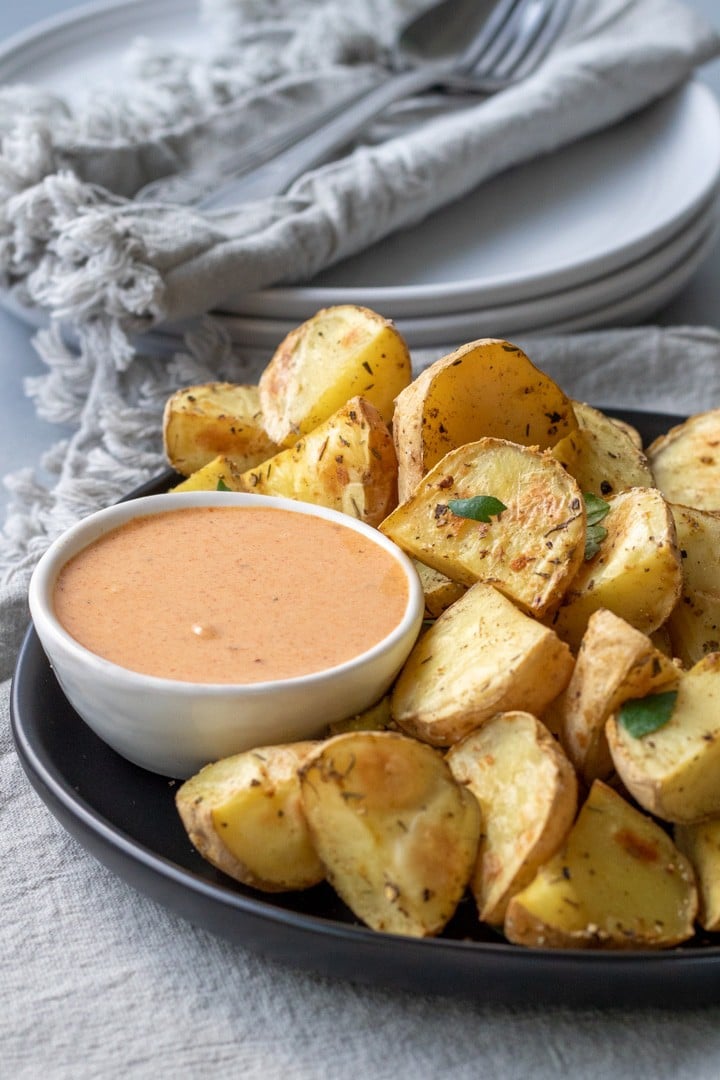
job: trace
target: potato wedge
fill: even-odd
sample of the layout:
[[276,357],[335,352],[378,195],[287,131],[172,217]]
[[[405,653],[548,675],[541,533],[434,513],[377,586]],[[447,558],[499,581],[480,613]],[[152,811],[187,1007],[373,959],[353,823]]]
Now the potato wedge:
[[566,687],[574,663],[570,651],[549,629],[523,613],[510,601],[490,585],[478,582],[453,604],[418,640],[396,682],[391,699],[391,710],[394,721],[402,730],[436,746],[449,746],[468,735],[497,712],[521,710],[538,714]]
[[720,931],[720,818],[713,818],[707,821],[695,824],[674,826],[674,839],[677,847],[689,860],[694,869],[699,892],[699,906],[698,921],[705,930],[715,932]]
[[324,869],[313,846],[302,809],[298,768],[317,744],[312,741],[265,747],[241,753],[208,765],[179,788],[176,795],[177,810],[191,841],[203,857],[227,875],[249,886],[271,892],[308,888],[324,879]]
[[648,637],[608,610],[601,609],[590,616],[569,684],[554,706],[558,736],[570,759],[587,785],[595,779],[607,779],[614,771],[605,733],[606,721],[624,701],[676,686],[680,675],[679,670],[672,660],[655,648]]
[[220,455],[231,457],[241,471],[258,464],[274,454],[278,448],[264,430],[258,386],[236,385],[224,381],[181,388],[167,400],[163,416],[163,443],[168,462],[180,475],[189,476]]
[[353,398],[360,396],[372,403],[389,426],[392,420],[395,397],[412,379],[411,361],[406,343],[392,322],[367,308],[351,305],[339,305],[321,310],[287,335],[262,373],[259,382],[259,392],[265,427],[271,438],[280,445],[290,445],[325,421]]
[[416,569],[423,589],[425,600],[425,609],[427,617],[435,619],[466,591],[466,586],[454,581],[438,571],[414,559]]
[[225,457],[217,459],[176,487],[176,491],[217,489],[220,479],[228,489],[267,495],[276,495],[329,507],[358,518],[374,526],[378,525],[396,505],[396,462],[393,442],[387,427],[376,409],[362,398],[354,398],[327,421],[289,448],[248,471],[240,472],[231,460]]
[[577,427],[570,400],[553,380],[534,366],[522,350],[504,340],[481,339],[467,344],[429,366],[408,387],[398,394],[393,420],[393,429],[398,459],[400,500],[406,500],[423,476],[450,451],[485,436],[492,436],[527,446],[550,447]]
[[583,492],[589,492],[604,498],[632,487],[654,487],[654,480],[646,457],[624,428],[600,411],[584,403],[573,402],[573,407],[579,426],[578,430],[569,434],[552,448],[552,455],[564,464]]
[[482,816],[482,831],[476,866],[470,884],[477,906],[480,920],[498,926],[502,925],[509,900],[532,880],[539,866],[550,858],[562,844],[574,820],[577,807],[577,780],[572,766],[560,747],[541,722],[529,713],[516,711],[499,714],[449,750],[446,759],[457,781],[467,786],[479,802]]
[[329,726],[329,735],[335,735],[355,731],[387,730],[394,727],[392,719],[390,703],[390,694],[388,693],[372,706],[362,712],[346,718],[333,722]]
[[682,575],[674,523],[670,509],[659,491],[652,488],[632,488],[608,499],[610,510],[603,522],[608,534],[596,555],[583,563],[550,623],[558,634],[576,652],[591,614],[601,608],[608,609],[645,634],[650,634],[662,625],[671,613],[680,594]]
[[676,528],[678,547],[681,553],[682,587],[680,600],[671,613],[666,623],[674,654],[689,668],[710,652],[720,651],[720,564],[718,560],[720,549],[720,513],[672,504],[671,508]]
[[562,849],[542,867],[532,882],[509,902],[503,930],[510,941],[520,945],[556,948],[657,949],[675,946],[691,937],[698,901],[692,868],[663,829],[602,782],[596,780]]
[[[414,558],[467,586],[479,580],[491,583],[529,613],[540,616],[558,602],[583,562],[585,539],[585,507],[578,486],[555,459],[534,449],[495,438],[484,438],[449,452],[420,482],[411,496],[381,524],[381,530]],[[472,519],[452,510],[451,501],[489,495],[501,501],[505,508],[487,522]]]
[[720,510],[720,409],[713,409],[695,415],[657,439],[648,447],[647,454],[657,485],[669,502],[710,510]]
[[609,719],[606,728],[609,747],[615,767],[622,781],[640,806],[666,821],[682,824],[691,823],[720,814],[720,653],[711,653],[689,670],[681,673],[675,705],[669,721],[660,729],[641,737],[632,737],[615,715]]
[[476,859],[480,827],[480,808],[471,793],[456,783],[446,762],[436,750],[394,732],[358,732],[335,736],[316,749],[303,765],[300,775],[304,810],[316,848],[324,864],[328,880],[351,910],[370,927],[391,933],[423,937],[438,934],[452,916],[466,888]]

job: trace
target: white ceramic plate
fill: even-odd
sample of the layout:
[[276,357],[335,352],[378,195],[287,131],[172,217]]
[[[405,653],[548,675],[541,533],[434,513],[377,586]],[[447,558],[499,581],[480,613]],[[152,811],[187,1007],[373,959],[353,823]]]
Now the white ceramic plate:
[[700,84],[692,83],[620,124],[497,177],[413,228],[394,234],[356,256],[326,270],[307,286],[275,288],[248,294],[232,305],[233,313],[301,320],[321,307],[343,302],[364,304],[399,318],[437,315],[515,303],[601,279],[650,253],[683,228],[711,198],[720,181],[720,110],[712,93]]
[[[591,307],[598,312],[628,287],[623,276],[613,282],[611,274],[644,271],[643,258],[658,252],[696,218],[716,190],[720,176],[720,109],[708,88],[692,83],[616,126],[503,175],[425,221],[324,272],[309,285],[272,289],[238,297],[229,313],[262,318],[264,340],[275,335],[277,325],[301,320],[323,306],[340,302],[362,303],[411,323],[424,335],[437,332],[428,320],[450,314],[500,313],[526,324],[526,302],[536,299],[544,318],[587,317]],[[196,51],[208,35],[199,25],[197,0],[121,0],[115,3],[91,4],[33,27],[0,47],[0,82],[26,81],[72,96],[84,93],[88,85],[113,87],[125,76],[123,60],[131,43],[142,35]],[[28,321],[38,321],[0,293],[0,302]],[[555,297],[554,311],[545,306],[549,294]],[[589,289],[581,298],[573,295],[580,285]],[[570,290],[561,304],[560,292]]]
[[[687,282],[708,255],[717,236],[716,209],[714,201],[694,220],[660,249],[633,263],[618,273],[578,287],[519,303],[418,317],[396,316],[391,308],[379,307],[383,314],[393,318],[411,348],[442,346],[483,336],[511,337],[520,333],[555,332],[586,329],[644,318],[670,300]],[[298,323],[298,318],[281,319],[246,316],[223,316],[222,321],[233,340],[242,345],[273,350]],[[163,335],[169,348],[193,324],[188,323],[166,328]]]

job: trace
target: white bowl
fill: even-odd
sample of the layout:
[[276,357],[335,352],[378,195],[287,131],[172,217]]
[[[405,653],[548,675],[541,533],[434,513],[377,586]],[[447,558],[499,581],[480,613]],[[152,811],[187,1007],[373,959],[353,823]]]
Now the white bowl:
[[[257,746],[322,736],[327,724],[366,709],[385,694],[409,654],[421,626],[424,607],[422,589],[412,563],[397,546],[378,531],[343,514],[325,508],[282,498],[223,492],[193,492],[156,495],[114,505],[84,518],[53,542],[36,567],[29,588],[30,609],[35,628],[57,678],[70,704],[90,727],[116,751],[139,766],[167,776],[186,778],[208,762]],[[187,507],[210,506],[270,506],[330,520],[365,535],[394,557],[407,577],[409,599],[402,619],[384,639],[355,658],[327,670],[288,679],[250,684],[193,683],[161,678],[126,669],[91,652],[66,632],[54,612],[53,595],[58,574],[67,561],[102,535],[136,517]]]

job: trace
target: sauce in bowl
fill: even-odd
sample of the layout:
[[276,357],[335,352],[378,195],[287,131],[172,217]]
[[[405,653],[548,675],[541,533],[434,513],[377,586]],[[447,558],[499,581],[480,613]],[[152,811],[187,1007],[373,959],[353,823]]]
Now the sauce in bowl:
[[397,627],[406,612],[409,597],[407,577],[391,554],[355,530],[326,519],[269,507],[190,506],[135,518],[105,534],[70,559],[59,572],[54,592],[55,615],[68,633],[90,651],[127,669],[167,679],[214,684],[246,684],[288,679],[335,667],[373,648]]

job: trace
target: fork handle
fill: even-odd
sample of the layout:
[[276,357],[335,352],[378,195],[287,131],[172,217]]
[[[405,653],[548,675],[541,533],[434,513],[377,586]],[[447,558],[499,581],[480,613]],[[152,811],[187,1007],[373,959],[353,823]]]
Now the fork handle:
[[269,197],[283,193],[292,182],[308,170],[321,163],[347,142],[390,104],[426,89],[449,78],[454,70],[445,63],[436,63],[389,76],[318,129],[305,136],[263,164],[229,181],[204,197],[197,205],[204,210],[222,209],[258,198]]

